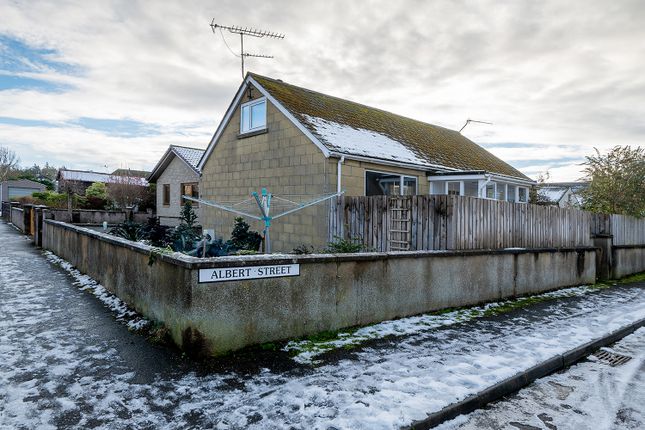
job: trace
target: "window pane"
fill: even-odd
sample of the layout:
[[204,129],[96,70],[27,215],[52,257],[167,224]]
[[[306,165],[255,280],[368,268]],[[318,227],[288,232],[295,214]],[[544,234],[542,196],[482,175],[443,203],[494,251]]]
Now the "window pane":
[[266,124],[266,102],[262,102],[251,106],[251,129],[263,128]]
[[527,202],[527,195],[526,188],[519,188],[518,193],[519,191],[519,201],[525,203]]
[[502,201],[506,200],[506,196],[505,191],[506,188],[504,184],[498,184],[497,187],[497,200],[501,200]]
[[376,195],[396,195],[400,194],[400,184],[401,176],[374,172],[366,172],[366,186],[365,188],[367,196]]
[[460,195],[460,182],[448,182],[448,195]]
[[495,188],[494,184],[490,184],[486,186],[486,198],[490,199],[494,199],[495,195]]
[[403,195],[415,195],[416,193],[416,185],[417,181],[416,178],[410,177],[405,177],[404,180],[404,184]]
[[169,184],[164,184],[163,187],[163,204],[165,205],[169,205],[170,201],[170,188]]
[[245,132],[249,130],[249,106],[243,106],[241,110],[241,132]]
[[508,199],[506,199],[510,202],[515,202],[515,195],[516,187],[514,186],[510,186],[509,184],[508,189]]

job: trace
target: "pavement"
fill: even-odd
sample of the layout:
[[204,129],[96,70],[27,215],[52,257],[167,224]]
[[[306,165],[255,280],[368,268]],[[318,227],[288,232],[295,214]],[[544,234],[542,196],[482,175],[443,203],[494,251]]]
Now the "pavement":
[[645,328],[642,328],[612,346],[601,350],[626,356],[631,359],[623,364],[613,366],[593,355],[570,368],[538,380],[524,389],[484,408],[436,427],[442,430],[518,429],[522,430],[557,429],[645,429]]
[[171,348],[153,344],[128,326],[105,300],[97,298],[78,275],[54,263],[9,225],[0,221],[0,419],[0,429],[97,428],[124,429],[183,428],[260,429],[393,429],[410,424],[541,362],[645,317],[645,283],[637,283],[600,290],[569,289],[570,294],[495,316],[473,310],[455,314],[417,316],[386,322],[346,335],[345,347],[328,350],[308,361],[299,353],[257,349],[206,362],[195,363]]

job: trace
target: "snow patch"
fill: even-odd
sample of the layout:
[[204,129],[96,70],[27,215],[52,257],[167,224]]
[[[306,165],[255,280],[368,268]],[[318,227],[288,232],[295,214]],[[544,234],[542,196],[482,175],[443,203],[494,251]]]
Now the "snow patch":
[[332,146],[341,153],[384,159],[407,163],[423,165],[431,165],[428,161],[418,155],[404,144],[385,135],[372,130],[356,128],[343,124],[308,115],[303,115],[305,119],[314,129],[316,134],[325,141],[328,145]]
[[387,321],[360,328],[354,331],[339,332],[336,339],[325,341],[299,340],[290,341],[282,350],[295,354],[293,358],[296,362],[303,364],[318,364],[316,357],[331,350],[359,345],[369,340],[384,338],[388,336],[400,336],[413,334],[459,323],[482,317],[510,304],[525,300],[548,300],[569,297],[581,296],[597,290],[597,288],[586,286],[578,286],[512,300],[505,300],[447,312],[433,313]]
[[75,279],[75,283],[82,291],[88,291],[94,295],[116,314],[116,319],[126,324],[130,330],[138,331],[148,326],[152,323],[133,310],[124,302],[96,281],[87,275],[83,274],[75,268],[72,264],[49,251],[44,251],[44,254],[48,261],[59,266],[70,274]]

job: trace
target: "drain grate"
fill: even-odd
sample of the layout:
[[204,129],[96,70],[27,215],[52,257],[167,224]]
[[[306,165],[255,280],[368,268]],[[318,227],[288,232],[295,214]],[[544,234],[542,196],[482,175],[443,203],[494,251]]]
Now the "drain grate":
[[612,366],[618,366],[627,363],[632,357],[610,352],[605,350],[600,350],[592,354],[596,357],[601,361]]

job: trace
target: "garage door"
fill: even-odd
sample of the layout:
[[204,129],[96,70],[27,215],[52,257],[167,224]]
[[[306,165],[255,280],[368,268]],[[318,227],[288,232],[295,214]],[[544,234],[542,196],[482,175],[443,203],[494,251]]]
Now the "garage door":
[[11,200],[26,196],[30,196],[35,192],[40,191],[37,189],[30,188],[16,187],[8,187],[8,195],[10,200]]

